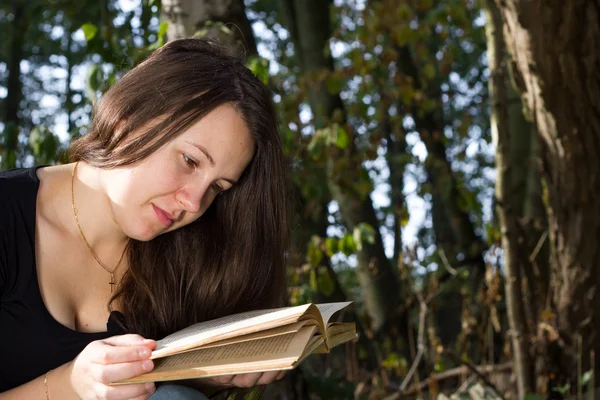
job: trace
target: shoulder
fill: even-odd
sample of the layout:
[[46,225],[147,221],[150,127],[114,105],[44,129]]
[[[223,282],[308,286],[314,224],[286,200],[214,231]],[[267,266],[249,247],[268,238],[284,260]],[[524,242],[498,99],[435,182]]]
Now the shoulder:
[[29,242],[35,228],[35,206],[39,181],[36,172],[37,168],[29,168],[25,169],[16,169],[4,171],[0,171],[0,294],[3,293],[5,284],[11,280],[9,270],[12,265],[16,265],[16,251],[22,247],[15,244],[20,241]]
[[0,172],[0,188],[7,186],[13,185],[34,184],[39,183],[36,170],[41,167],[33,167],[31,168],[19,168],[1,171]]
[[36,172],[37,168],[23,168],[4,171],[0,171],[0,231],[8,229],[11,220],[15,218],[29,221],[35,215],[30,215],[32,210],[35,212],[35,206],[37,194],[40,182]]

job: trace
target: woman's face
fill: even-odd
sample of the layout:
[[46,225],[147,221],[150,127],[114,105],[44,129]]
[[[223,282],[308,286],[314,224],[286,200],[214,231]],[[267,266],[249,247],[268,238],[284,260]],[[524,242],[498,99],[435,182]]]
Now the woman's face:
[[195,221],[204,213],[219,193],[229,190],[239,178],[252,159],[255,147],[245,122],[231,105],[226,104],[218,107],[197,122],[176,138],[142,161],[132,166],[110,170],[103,170],[104,177],[103,181],[109,201],[113,219],[126,235],[137,240],[146,241],[166,232],[174,230]]

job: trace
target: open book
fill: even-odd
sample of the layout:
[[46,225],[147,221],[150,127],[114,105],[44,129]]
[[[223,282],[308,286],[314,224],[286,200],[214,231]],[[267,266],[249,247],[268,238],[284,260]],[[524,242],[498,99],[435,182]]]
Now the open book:
[[327,353],[332,347],[356,338],[355,323],[329,322],[333,314],[348,306],[350,302],[341,303],[311,304],[275,309],[246,312],[196,324],[172,334],[157,342],[157,346],[150,358],[154,360],[155,366],[151,372],[126,380],[114,383],[119,384],[188,379],[224,375],[292,369],[311,353]]

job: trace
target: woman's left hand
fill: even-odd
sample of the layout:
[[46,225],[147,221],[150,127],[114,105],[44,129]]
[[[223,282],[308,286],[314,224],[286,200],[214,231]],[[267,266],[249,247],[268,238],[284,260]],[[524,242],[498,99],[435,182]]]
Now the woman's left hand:
[[247,388],[271,383],[284,377],[286,371],[270,371],[266,372],[262,372],[220,376],[209,378],[205,378],[207,382],[213,385],[235,387],[242,387]]

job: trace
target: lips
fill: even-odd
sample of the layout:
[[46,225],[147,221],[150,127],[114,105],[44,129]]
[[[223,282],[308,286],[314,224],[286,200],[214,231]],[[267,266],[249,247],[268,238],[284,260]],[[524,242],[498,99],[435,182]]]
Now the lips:
[[174,218],[164,210],[152,204],[154,211],[158,218],[160,222],[166,226],[167,228],[171,226],[174,222]]

